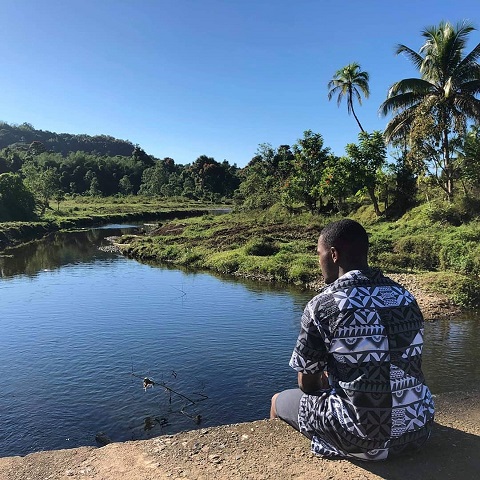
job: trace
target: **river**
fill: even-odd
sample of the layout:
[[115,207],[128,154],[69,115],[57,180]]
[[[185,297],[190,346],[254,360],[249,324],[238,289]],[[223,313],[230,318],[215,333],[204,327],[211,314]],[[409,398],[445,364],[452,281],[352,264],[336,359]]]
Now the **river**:
[[[294,387],[296,375],[287,365],[299,329],[299,319],[305,303],[313,294],[296,289],[222,278],[205,273],[185,271],[141,263],[98,248],[108,243],[104,237],[128,231],[128,226],[113,225],[105,228],[58,234],[8,251],[0,259],[0,456],[23,455],[33,451],[55,449],[95,444],[95,435],[103,431],[115,441],[138,439],[195,428],[260,419],[268,416],[270,398],[277,390]],[[480,381],[478,340],[480,332],[480,315],[471,313],[448,321],[427,322],[424,369],[433,394],[462,389]],[[154,381],[153,388],[143,389],[144,376]]]

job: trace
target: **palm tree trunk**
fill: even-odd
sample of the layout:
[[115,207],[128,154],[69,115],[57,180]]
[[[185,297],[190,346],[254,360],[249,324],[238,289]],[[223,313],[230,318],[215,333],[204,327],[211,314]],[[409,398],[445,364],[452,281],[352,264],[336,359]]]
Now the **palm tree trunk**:
[[452,166],[451,164],[449,152],[449,145],[448,130],[445,128],[443,132],[443,149],[444,163],[445,185],[445,190],[447,194],[449,202],[453,200],[453,189],[454,187]]
[[357,117],[353,108],[353,104],[352,107],[352,112],[355,119],[356,120],[359,127],[361,131],[361,132],[365,132],[365,131],[359,121]]
[[349,91],[349,95],[347,101],[349,105],[349,111],[350,109],[362,133],[364,130],[354,110],[353,103],[352,93],[353,92]]

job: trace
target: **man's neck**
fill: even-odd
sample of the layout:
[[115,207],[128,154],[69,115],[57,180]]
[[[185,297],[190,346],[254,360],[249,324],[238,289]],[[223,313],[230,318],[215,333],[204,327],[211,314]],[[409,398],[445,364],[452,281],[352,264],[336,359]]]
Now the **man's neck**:
[[353,270],[364,270],[369,268],[368,264],[366,263],[356,263],[354,264],[350,264],[342,266],[339,266],[339,277],[340,277]]

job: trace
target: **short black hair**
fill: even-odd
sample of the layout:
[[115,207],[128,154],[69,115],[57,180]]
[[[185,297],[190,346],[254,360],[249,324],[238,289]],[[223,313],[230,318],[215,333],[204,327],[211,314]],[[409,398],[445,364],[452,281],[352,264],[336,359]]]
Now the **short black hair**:
[[337,248],[338,250],[349,251],[354,254],[367,256],[368,250],[368,235],[362,224],[350,219],[344,219],[328,224],[322,229],[321,234],[320,234],[324,243],[328,248],[333,247]]

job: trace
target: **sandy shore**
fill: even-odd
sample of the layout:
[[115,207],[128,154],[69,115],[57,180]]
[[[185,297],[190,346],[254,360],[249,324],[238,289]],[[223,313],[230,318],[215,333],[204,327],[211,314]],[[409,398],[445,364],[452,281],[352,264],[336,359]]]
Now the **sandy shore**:
[[302,479],[306,480],[323,479],[335,480],[356,479],[421,480],[470,479],[478,478],[480,470],[480,392],[446,394],[436,396],[437,414],[435,430],[429,442],[420,453],[402,458],[379,463],[354,463],[344,460],[328,460],[316,457],[309,452],[309,441],[279,420],[265,420],[248,423],[221,426],[158,437],[150,440],[110,444],[101,448],[83,447],[66,450],[40,452],[21,457],[0,458],[0,480],[60,480],[88,479],[101,480],[218,479]]

